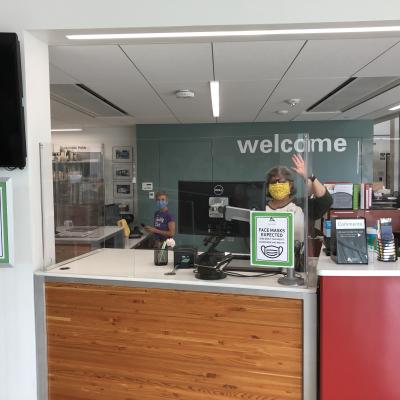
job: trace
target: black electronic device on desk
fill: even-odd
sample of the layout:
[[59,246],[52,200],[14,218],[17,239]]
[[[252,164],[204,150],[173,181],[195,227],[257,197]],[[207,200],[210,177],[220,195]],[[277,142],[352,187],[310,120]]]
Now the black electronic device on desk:
[[332,221],[332,229],[330,242],[331,258],[338,264],[368,264],[368,256],[365,218],[334,218]]
[[181,269],[184,268],[194,268],[196,262],[197,256],[197,248],[192,246],[186,245],[178,245],[173,248],[174,258],[174,266]]
[[233,259],[233,255],[229,254],[222,259],[214,265],[204,265],[196,264],[195,277],[199,279],[206,280],[217,280],[226,278],[227,275],[224,269],[229,263]]

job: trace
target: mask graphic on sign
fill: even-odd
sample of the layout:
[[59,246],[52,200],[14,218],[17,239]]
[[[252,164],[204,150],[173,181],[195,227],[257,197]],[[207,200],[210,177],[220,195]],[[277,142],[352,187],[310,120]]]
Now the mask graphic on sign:
[[278,258],[283,252],[283,246],[278,246],[270,245],[268,246],[262,245],[260,249],[261,249],[262,253],[268,258]]

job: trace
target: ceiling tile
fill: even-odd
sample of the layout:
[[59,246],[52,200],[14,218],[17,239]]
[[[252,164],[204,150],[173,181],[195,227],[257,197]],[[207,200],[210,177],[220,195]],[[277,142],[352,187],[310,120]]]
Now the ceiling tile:
[[177,83],[176,89],[180,89],[179,84],[182,82],[207,82],[213,79],[212,53],[210,43],[181,43],[179,44],[155,44],[125,45],[121,46],[129,57],[152,84],[157,82],[172,83]]
[[72,46],[50,47],[50,62],[63,71],[99,94],[136,118],[153,116],[158,118],[163,116],[170,117],[170,112],[162,101],[129,60],[119,47],[110,45],[111,46]]
[[139,124],[176,124],[177,120],[171,115],[172,116],[143,116],[136,118],[135,119],[138,125]]
[[93,117],[78,111],[54,100],[51,100],[51,124],[52,128],[75,128],[90,127],[113,126],[118,126],[122,125],[127,126],[133,126],[136,122],[134,118],[128,116],[116,117]]
[[220,105],[221,109],[219,122],[253,122],[256,115],[278,82],[278,80],[268,80],[264,81],[237,82],[229,81],[224,81],[220,82]]
[[[347,79],[343,77],[341,78],[319,79],[286,79],[281,82],[261,112],[257,119],[257,122],[265,121],[276,120],[276,111],[284,109],[290,111],[287,115],[287,119],[293,119],[311,106]],[[294,99],[300,99],[300,103],[294,107],[290,107],[284,100]]]
[[176,83],[155,83],[154,86],[157,91],[170,108],[182,123],[211,123],[216,121],[212,114],[211,98],[209,84],[208,82],[188,82],[182,81],[181,87],[194,91],[194,98],[177,98],[175,94],[176,88]]
[[305,42],[303,41],[294,40],[292,41],[265,41],[243,42],[219,42],[214,44],[214,54],[215,76],[217,80],[224,81],[230,80],[235,81],[251,81],[275,79],[280,79]]
[[329,120],[337,116],[337,113],[321,112],[303,112],[293,119],[295,121],[314,121]]
[[367,77],[378,76],[400,76],[400,43],[390,49],[375,60],[366,66],[360,71],[357,74],[357,76],[363,76]]
[[53,84],[72,84],[79,83],[78,81],[67,74],[59,68],[51,64],[50,64],[49,68],[50,78],[50,83]]
[[383,108],[385,109],[378,110],[368,114],[364,115],[358,119],[373,120],[380,118],[385,117],[389,115],[393,114],[393,118],[398,115],[398,113],[394,111],[395,112],[391,112],[386,109],[388,108]]
[[298,57],[291,67],[286,75],[287,78],[321,78],[351,76],[398,41],[398,38],[376,38],[372,39],[356,39],[312,40],[308,41]]
[[85,126],[94,122],[95,118],[80,112],[54,100],[51,100],[50,104],[51,108],[51,112],[52,128],[56,128],[61,125],[65,126],[69,124],[73,127],[80,127]]
[[359,105],[343,113],[335,118],[333,119],[357,119],[362,117],[368,114],[373,113],[382,109],[385,115],[390,113],[389,108],[400,103],[400,87],[396,87]]

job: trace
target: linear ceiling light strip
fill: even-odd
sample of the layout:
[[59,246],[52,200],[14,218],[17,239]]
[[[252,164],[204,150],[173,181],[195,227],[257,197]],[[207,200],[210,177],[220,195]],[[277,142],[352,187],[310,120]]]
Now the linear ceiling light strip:
[[182,38],[226,37],[266,36],[297,35],[317,34],[364,33],[373,33],[400,32],[400,26],[368,26],[366,27],[347,27],[325,28],[284,29],[268,30],[219,31],[175,32],[159,32],[137,33],[124,33],[102,34],[76,34],[66,35],[67,38],[73,40],[96,40],[119,39],[155,39]]

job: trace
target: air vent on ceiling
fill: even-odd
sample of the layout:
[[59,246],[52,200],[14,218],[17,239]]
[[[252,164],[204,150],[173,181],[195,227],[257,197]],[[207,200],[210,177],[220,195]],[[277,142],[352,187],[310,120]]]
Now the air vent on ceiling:
[[345,112],[387,91],[392,89],[400,84],[400,77],[354,77],[349,79],[309,108],[308,107],[307,112]]
[[127,113],[123,110],[109,101],[86,86],[82,84],[51,84],[50,87],[51,98],[54,100],[59,102],[76,110],[93,117],[118,117],[127,115]]

